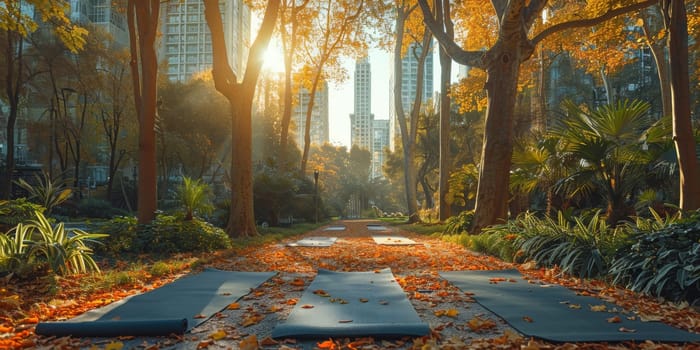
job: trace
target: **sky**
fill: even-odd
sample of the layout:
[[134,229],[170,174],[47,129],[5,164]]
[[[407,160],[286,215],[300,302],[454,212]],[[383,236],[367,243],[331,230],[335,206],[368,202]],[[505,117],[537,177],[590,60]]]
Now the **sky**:
[[[342,84],[329,83],[329,137],[332,144],[350,147],[351,143],[350,136],[350,115],[354,108],[354,77],[355,61],[351,59],[346,59],[344,64],[350,77]],[[375,119],[389,119],[390,107],[390,90],[393,88],[390,81],[392,65],[390,53],[373,48],[369,53],[372,83],[371,88],[371,112],[375,115]],[[434,53],[434,89],[439,91],[440,71],[439,60],[436,53]],[[458,69],[453,68],[453,74]]]

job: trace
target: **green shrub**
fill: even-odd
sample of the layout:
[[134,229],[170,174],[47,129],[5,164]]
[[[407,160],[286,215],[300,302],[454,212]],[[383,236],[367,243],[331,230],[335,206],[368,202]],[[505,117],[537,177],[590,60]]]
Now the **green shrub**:
[[138,254],[142,253],[169,254],[187,252],[207,252],[231,247],[231,241],[222,229],[213,226],[206,222],[196,219],[189,221],[182,221],[172,216],[160,215],[152,223],[139,226],[134,218],[115,218],[102,226],[102,231],[110,235],[105,242],[105,252],[115,256],[124,253]]
[[472,250],[499,257],[503,260],[512,262],[518,258],[518,249],[516,243],[516,239],[520,236],[503,231],[495,230],[491,232],[482,232],[482,234],[476,235],[465,235],[466,245]]
[[620,250],[611,265],[610,273],[615,283],[619,283],[632,290],[655,296],[661,296],[675,301],[686,300],[692,303],[700,300],[700,217],[691,221],[675,223],[663,228],[652,231],[637,231],[634,237],[635,241]]
[[38,267],[35,257],[31,252],[33,242],[31,239],[32,233],[31,226],[20,223],[8,233],[0,233],[0,271],[11,272],[23,277],[33,274]]
[[45,208],[40,205],[29,202],[26,198],[18,198],[20,199],[8,200],[4,200],[0,201],[0,231],[5,232],[20,223],[24,223],[28,222],[34,218],[36,212],[44,213]]
[[193,219],[195,214],[210,214],[214,210],[214,206],[211,203],[212,192],[208,184],[203,182],[199,179],[192,179],[188,177],[184,177],[182,183],[177,186],[176,195],[184,211],[184,215],[185,221],[189,221]]
[[563,214],[559,213],[557,222],[550,218],[541,219],[542,225],[549,228],[542,232],[523,239],[518,245],[524,257],[535,260],[538,264],[546,266],[559,266],[563,272],[585,278],[600,276],[606,274],[616,250],[627,242],[629,232],[623,227],[611,228],[598,212],[589,218],[581,217],[573,217],[573,224],[565,219]]
[[467,232],[471,225],[474,215],[474,210],[461,211],[458,215],[450,217],[446,220],[446,224],[445,233],[450,234],[459,234],[465,232]]

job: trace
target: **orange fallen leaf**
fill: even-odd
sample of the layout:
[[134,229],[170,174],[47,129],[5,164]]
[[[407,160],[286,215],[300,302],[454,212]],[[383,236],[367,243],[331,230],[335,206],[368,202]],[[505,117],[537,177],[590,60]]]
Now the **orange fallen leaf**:
[[207,316],[202,314],[198,314],[196,315],[192,318],[199,319],[203,319],[207,318]]
[[206,340],[198,343],[197,348],[198,349],[204,349],[213,344],[213,340]]
[[242,320],[241,319],[240,325],[244,327],[248,327],[257,324],[264,319],[265,316],[258,314],[254,314],[246,317]]
[[304,309],[309,309],[314,308],[314,306],[310,304],[305,304],[300,307]]
[[240,309],[240,304],[237,302],[233,302],[235,303],[232,303],[228,305],[228,309],[232,310],[236,310]]
[[619,316],[615,316],[613,317],[607,318],[607,322],[610,323],[619,323],[621,322],[621,318]]
[[362,303],[367,303],[369,300],[365,298],[361,298],[358,300]]
[[296,305],[298,301],[299,300],[295,298],[292,298],[288,299],[285,303],[288,305]]
[[323,349],[334,350],[338,349],[338,347],[335,342],[331,339],[328,339],[328,340],[318,343],[317,344],[318,348]]
[[523,321],[530,323],[534,322],[534,321],[531,317],[527,316],[525,316],[521,319],[523,319]]
[[271,346],[279,344],[280,343],[276,341],[270,337],[266,337],[266,338],[260,341],[260,345],[265,346]]
[[305,285],[305,281],[303,279],[297,278],[290,282],[291,285],[296,286],[300,286],[300,287]]
[[239,344],[239,349],[242,350],[255,350],[259,349],[259,346],[256,335],[253,334],[243,339]]
[[496,326],[495,322],[489,319],[484,320],[477,316],[475,316],[467,322],[467,326],[474,332],[478,332],[490,329],[496,327]]
[[330,293],[329,295],[325,290],[321,289],[316,289],[318,290],[314,290],[313,293],[314,294],[318,295],[322,297],[330,297]]
[[20,324],[37,324],[39,321],[40,320],[36,317],[28,317],[20,321]]

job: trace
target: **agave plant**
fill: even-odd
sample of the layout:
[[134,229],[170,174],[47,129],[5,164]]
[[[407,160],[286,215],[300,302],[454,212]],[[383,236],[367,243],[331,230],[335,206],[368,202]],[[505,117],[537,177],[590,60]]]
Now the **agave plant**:
[[51,270],[59,274],[69,274],[84,273],[92,271],[99,272],[99,268],[92,256],[93,250],[88,244],[90,242],[96,243],[95,239],[106,237],[106,234],[90,233],[80,230],[66,231],[63,222],[53,226],[43,214],[36,212],[36,220],[32,220],[29,226],[32,230],[33,242],[32,251],[37,257],[45,259]]

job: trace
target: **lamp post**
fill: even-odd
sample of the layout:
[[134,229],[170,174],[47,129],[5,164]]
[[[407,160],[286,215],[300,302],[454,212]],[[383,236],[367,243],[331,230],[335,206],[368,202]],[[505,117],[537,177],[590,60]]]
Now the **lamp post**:
[[318,182],[319,172],[318,170],[314,170],[314,199],[315,223],[318,223]]

